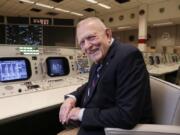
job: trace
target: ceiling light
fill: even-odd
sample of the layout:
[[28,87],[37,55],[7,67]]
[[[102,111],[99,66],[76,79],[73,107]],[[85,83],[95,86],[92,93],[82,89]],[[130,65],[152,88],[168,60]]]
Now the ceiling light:
[[95,4],[99,3],[95,0],[86,0],[86,1],[91,3]]
[[70,11],[59,8],[53,8],[56,10],[67,13],[70,12]]
[[104,8],[108,9],[112,8],[110,6],[100,3],[98,3],[98,5]]
[[71,14],[79,16],[83,16],[83,14],[78,13],[74,12],[70,12]]
[[174,23],[172,22],[166,22],[162,23],[156,23],[152,25],[154,26],[161,26],[172,25]]
[[43,7],[52,9],[53,8],[55,7],[48,5],[40,3],[35,3],[35,5]]
[[34,4],[36,2],[29,0],[18,0],[21,2],[29,3],[30,4]]
[[121,26],[116,29],[121,30],[132,28],[132,26]]

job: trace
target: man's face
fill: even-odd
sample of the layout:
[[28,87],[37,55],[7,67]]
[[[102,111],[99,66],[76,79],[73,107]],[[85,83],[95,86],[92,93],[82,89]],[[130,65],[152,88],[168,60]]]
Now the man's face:
[[81,24],[77,29],[77,39],[78,43],[80,46],[82,50],[90,59],[96,63],[100,62],[106,55],[109,48],[110,43],[111,39],[111,35],[110,37],[109,32],[112,32],[108,29],[104,29],[97,27],[99,26],[91,23],[83,23],[85,24]]

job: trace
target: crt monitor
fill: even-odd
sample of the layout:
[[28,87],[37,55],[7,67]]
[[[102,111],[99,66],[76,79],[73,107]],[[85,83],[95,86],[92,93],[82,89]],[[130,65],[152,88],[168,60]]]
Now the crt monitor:
[[153,56],[149,56],[149,64],[152,65],[154,64],[154,60]]
[[17,57],[2,57],[4,58],[0,58],[0,82],[4,82],[19,81],[26,80],[30,78],[31,76],[31,69],[29,60],[25,58]]
[[64,57],[49,57],[46,59],[47,69],[47,74],[51,77],[55,77],[68,75],[70,71],[69,69],[69,65],[68,60]]
[[155,62],[156,64],[160,64],[160,60],[159,56],[155,56]]

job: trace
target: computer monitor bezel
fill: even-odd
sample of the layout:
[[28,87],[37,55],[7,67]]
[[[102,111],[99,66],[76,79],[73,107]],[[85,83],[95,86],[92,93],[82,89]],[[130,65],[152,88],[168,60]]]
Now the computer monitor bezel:
[[[67,58],[65,57],[49,57],[46,59],[47,71],[47,75],[50,77],[59,77],[68,75],[70,72],[69,63]],[[50,62],[52,60],[56,60],[54,59],[58,59],[63,61],[64,68],[64,72],[66,73],[62,74],[56,74],[52,75],[51,71],[51,67]]]
[[6,80],[4,81],[0,80],[0,82],[6,83],[7,82],[23,81],[30,79],[30,78],[32,75],[31,66],[30,62],[27,58],[23,57],[2,57],[1,56],[0,61],[13,61],[24,60],[25,61],[27,76],[27,78],[14,79],[10,80]]

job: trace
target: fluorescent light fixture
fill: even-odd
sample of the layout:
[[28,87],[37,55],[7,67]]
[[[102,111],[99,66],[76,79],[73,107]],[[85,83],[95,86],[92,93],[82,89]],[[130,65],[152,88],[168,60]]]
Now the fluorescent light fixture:
[[172,25],[174,23],[172,22],[166,22],[162,23],[156,23],[152,25],[154,26],[161,26]]
[[99,3],[95,0],[86,0],[86,1],[91,3],[95,4]]
[[67,13],[70,12],[70,11],[59,8],[53,8],[56,10]]
[[40,3],[35,3],[35,5],[43,7],[52,9],[53,8],[55,7],[48,5]]
[[18,0],[21,2],[29,3],[30,4],[34,4],[36,2],[29,0]]
[[116,29],[121,30],[132,28],[132,26],[121,26]]
[[74,12],[70,12],[71,14],[79,16],[85,16],[82,14]]
[[111,7],[107,5],[100,3],[97,4],[102,7],[107,9],[111,9]]

